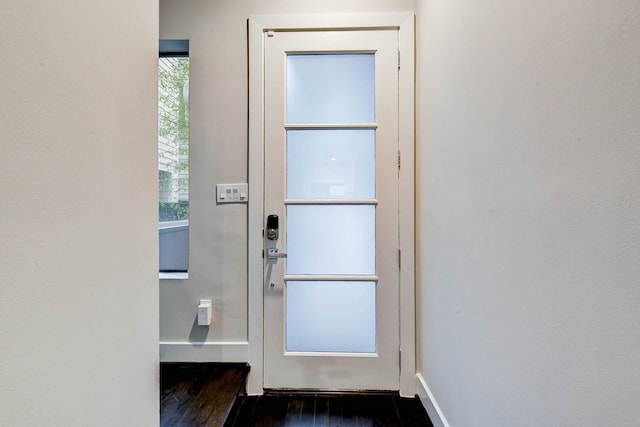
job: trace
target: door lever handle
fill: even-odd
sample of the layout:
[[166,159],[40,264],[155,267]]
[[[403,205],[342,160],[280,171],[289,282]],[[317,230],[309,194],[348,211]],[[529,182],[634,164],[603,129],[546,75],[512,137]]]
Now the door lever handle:
[[267,251],[267,259],[287,258],[287,254],[285,253],[280,253],[277,248],[268,248]]

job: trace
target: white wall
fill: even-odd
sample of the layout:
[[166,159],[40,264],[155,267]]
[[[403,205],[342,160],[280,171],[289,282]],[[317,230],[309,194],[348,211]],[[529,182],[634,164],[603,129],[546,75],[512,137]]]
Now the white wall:
[[640,426],[640,80],[640,3],[634,0],[521,2],[448,0],[422,0],[418,2],[419,159],[419,358],[421,374],[451,426]]
[[0,71],[0,198],[0,426],[150,426],[158,424],[157,156],[157,66],[158,4],[152,0],[54,1],[5,1],[0,16],[0,45],[4,59]]
[[[160,36],[167,39],[189,39],[191,63],[190,98],[191,149],[190,154],[190,256],[189,279],[180,281],[162,280],[160,284],[160,327],[162,360],[247,360],[246,345],[229,345],[247,341],[247,205],[215,205],[215,183],[247,182],[248,165],[247,116],[248,107],[247,20],[250,15],[297,13],[330,13],[415,11],[415,0],[317,0],[309,1],[279,0],[195,1],[160,0]],[[215,316],[212,326],[207,329],[195,325],[197,301],[204,297],[213,299]],[[205,341],[207,345],[179,345]]]

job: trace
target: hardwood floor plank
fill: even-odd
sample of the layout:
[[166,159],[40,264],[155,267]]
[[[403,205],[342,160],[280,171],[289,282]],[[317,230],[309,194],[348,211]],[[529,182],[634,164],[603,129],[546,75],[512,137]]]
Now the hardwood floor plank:
[[250,426],[263,427],[275,427],[284,426],[287,413],[288,395],[265,395],[258,398],[258,402],[254,412],[254,416],[251,421]]
[[402,427],[433,427],[433,425],[421,403],[417,398],[403,398],[399,396],[394,396],[394,400],[400,419]]
[[329,397],[321,395],[316,395],[315,400],[315,419],[314,426],[330,426],[330,415],[329,411],[330,407],[329,402]]
[[290,395],[289,398],[287,412],[285,421],[285,425],[290,426],[310,427],[314,425],[315,409],[315,398],[312,396]]
[[296,396],[290,396],[287,406],[287,411],[286,416],[286,420],[297,421],[300,419],[303,409],[304,399]]
[[348,422],[348,426],[359,427],[364,427],[371,424],[365,417],[366,411],[366,407],[358,396],[352,395],[346,395],[341,398],[342,402],[343,421]]
[[331,427],[356,427],[357,425],[354,420],[345,417],[344,410],[344,405],[345,401],[344,396],[332,396],[328,398],[328,412],[329,416],[327,425]]
[[400,422],[397,416],[391,395],[366,395],[364,398],[368,413],[370,414],[372,425],[376,427],[400,427]]
[[251,396],[247,397],[243,397],[242,402],[240,406],[236,415],[235,419],[227,424],[228,427],[237,427],[250,426],[255,413],[257,407],[258,397],[256,396]]
[[161,386],[160,407],[161,419],[160,426],[210,426],[219,427],[223,425],[239,392],[244,386],[249,367],[245,364],[202,364],[163,363],[160,368]]

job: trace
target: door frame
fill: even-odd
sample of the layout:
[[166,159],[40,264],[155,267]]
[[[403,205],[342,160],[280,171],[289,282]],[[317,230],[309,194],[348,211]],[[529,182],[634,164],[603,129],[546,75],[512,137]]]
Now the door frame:
[[414,42],[415,15],[410,12],[396,13],[365,14],[264,15],[251,16],[248,21],[249,77],[249,127],[248,131],[249,157],[248,249],[248,361],[251,367],[247,385],[247,394],[258,395],[263,393],[263,363],[264,281],[263,258],[264,239],[262,234],[264,223],[263,211],[264,203],[264,54],[263,37],[267,31],[349,30],[398,29],[399,45],[399,194],[399,232],[401,264],[399,289],[400,391],[401,396],[414,397],[416,392],[415,339],[415,154],[415,51]]

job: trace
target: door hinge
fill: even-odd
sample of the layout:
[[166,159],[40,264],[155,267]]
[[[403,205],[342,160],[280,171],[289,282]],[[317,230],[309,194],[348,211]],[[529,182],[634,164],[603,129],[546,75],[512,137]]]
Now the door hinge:
[[400,150],[398,150],[397,155],[398,170],[400,170],[401,166],[401,154]]
[[399,269],[401,269],[401,249],[398,249],[398,261]]
[[401,58],[400,51],[398,51],[398,64],[397,62],[398,71],[401,67]]
[[400,348],[398,352],[399,354],[398,364],[400,372],[402,371],[402,352]]

